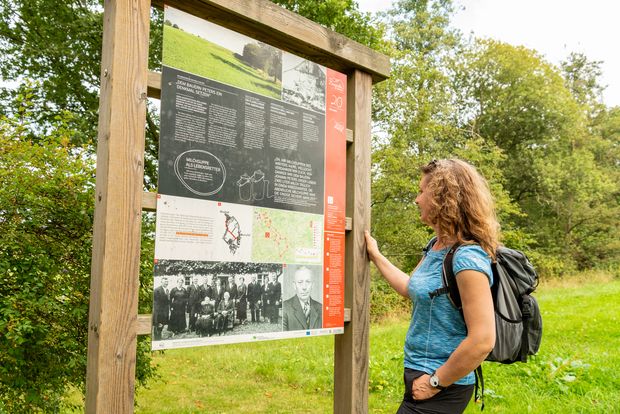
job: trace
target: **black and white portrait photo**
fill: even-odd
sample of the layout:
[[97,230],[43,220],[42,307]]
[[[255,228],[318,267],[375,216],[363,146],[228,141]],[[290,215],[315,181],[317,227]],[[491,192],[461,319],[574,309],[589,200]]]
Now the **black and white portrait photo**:
[[284,274],[285,299],[283,303],[282,319],[284,331],[305,330],[318,329],[322,328],[322,291],[321,266],[300,266],[290,265],[286,267]]

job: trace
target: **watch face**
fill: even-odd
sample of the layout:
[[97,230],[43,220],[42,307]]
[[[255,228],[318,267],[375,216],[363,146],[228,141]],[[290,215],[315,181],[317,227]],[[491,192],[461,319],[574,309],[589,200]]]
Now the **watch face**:
[[439,381],[436,375],[434,375],[430,377],[430,383],[432,387],[437,387],[439,385]]

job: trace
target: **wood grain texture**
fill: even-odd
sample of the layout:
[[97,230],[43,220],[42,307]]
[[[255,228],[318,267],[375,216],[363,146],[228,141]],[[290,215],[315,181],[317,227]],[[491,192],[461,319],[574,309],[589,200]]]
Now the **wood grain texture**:
[[[388,57],[275,4],[267,0],[168,0],[165,4],[225,27],[313,61],[341,72],[348,73],[355,69],[370,73],[374,82],[379,82],[387,78],[390,72],[390,63]],[[162,8],[164,0],[154,0],[152,4]]]
[[137,320],[137,335],[151,335],[152,329],[152,314],[139,314]]
[[353,229],[353,221],[352,217],[345,217],[345,231],[349,231]]
[[109,0],[105,3],[100,95],[95,212],[93,239],[86,390],[86,413],[132,413],[134,406],[134,393],[138,297],[142,192],[146,105],[148,43],[150,4],[149,0]]
[[156,211],[157,205],[157,193],[151,192],[143,192],[142,197],[142,210],[147,211]]
[[148,84],[147,92],[148,96],[152,98],[161,99],[161,79],[162,75],[158,72],[148,71]]
[[354,131],[355,141],[347,147],[347,216],[352,218],[352,230],[346,233],[345,260],[345,307],[351,308],[351,321],[345,328],[344,335],[337,335],[335,339],[334,396],[334,414],[351,413],[368,413],[368,374],[370,318],[369,314],[370,298],[370,279],[369,264],[365,250],[364,231],[370,227],[370,202],[371,98],[372,80],[369,74],[356,70],[348,79],[347,94],[347,125]]
[[161,89],[162,75],[160,72],[148,71],[148,97],[159,99],[161,99]]
[[354,141],[354,134],[352,130],[348,128],[346,130],[346,139],[347,143],[353,143]]

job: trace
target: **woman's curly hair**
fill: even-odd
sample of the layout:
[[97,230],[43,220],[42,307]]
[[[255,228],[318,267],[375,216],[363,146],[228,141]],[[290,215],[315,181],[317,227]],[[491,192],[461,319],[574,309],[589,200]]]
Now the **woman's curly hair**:
[[500,228],[495,211],[495,204],[487,182],[473,166],[459,159],[445,159],[432,161],[420,169],[427,179],[425,192],[428,192],[430,201],[429,219],[437,228],[439,234],[452,238],[461,243],[478,243],[494,260],[496,250],[499,245]]

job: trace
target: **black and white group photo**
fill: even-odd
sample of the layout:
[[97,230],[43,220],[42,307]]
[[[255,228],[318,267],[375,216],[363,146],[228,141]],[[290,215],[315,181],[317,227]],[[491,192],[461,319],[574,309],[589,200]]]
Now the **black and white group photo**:
[[152,331],[154,341],[269,332],[277,332],[282,330],[282,264],[272,264],[208,262],[169,260],[160,260],[155,266]]

